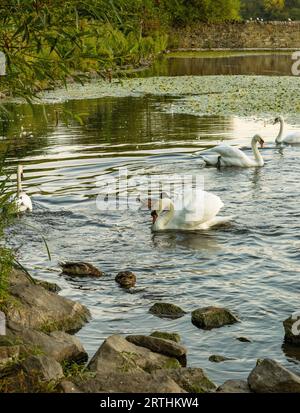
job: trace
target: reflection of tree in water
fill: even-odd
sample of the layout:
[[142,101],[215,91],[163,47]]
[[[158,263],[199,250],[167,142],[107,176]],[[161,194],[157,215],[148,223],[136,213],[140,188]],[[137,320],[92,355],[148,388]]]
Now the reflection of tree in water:
[[[230,118],[216,117],[199,117],[183,114],[174,115],[161,112],[158,106],[162,103],[171,102],[177,98],[145,96],[146,97],[130,97],[106,98],[87,100],[74,100],[62,104],[44,105],[9,105],[10,121],[3,125],[4,134],[9,144],[9,157],[39,156],[48,153],[49,147],[82,145],[87,147],[95,145],[95,149],[104,144],[102,150],[110,151],[110,147],[120,145],[119,147],[114,147],[114,152],[122,152],[128,150],[135,151],[142,144],[147,144],[146,149],[154,149],[174,147],[174,143],[184,147],[186,141],[190,142],[196,139],[201,131],[201,137],[212,133],[216,136],[232,129],[232,123]],[[84,121],[83,125],[77,122],[75,118],[69,118],[66,123],[64,111],[70,112],[74,115],[81,115]],[[32,131],[33,137],[19,138],[22,125],[25,131]],[[59,114],[57,123],[57,112]]]
[[153,74],[162,76],[166,75],[170,76],[193,75],[264,75],[291,75],[291,55],[280,55],[247,56],[236,56],[217,58],[171,58],[163,60],[159,65],[154,66]]

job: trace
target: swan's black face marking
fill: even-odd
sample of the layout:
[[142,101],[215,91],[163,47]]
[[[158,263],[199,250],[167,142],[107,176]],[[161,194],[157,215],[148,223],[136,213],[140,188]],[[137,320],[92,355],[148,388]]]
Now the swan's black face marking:
[[157,211],[152,211],[151,214],[153,221],[153,223],[154,225],[158,217]]
[[278,118],[276,118],[274,122],[274,124],[276,124],[280,122],[280,119]]
[[265,141],[261,138],[259,141],[259,142],[261,146],[262,149],[264,146]]

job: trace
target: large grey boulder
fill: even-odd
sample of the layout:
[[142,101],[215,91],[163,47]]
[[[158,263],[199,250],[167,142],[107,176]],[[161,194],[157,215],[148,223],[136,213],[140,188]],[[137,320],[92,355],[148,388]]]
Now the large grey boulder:
[[77,302],[72,301],[58,295],[44,288],[40,285],[33,283],[24,272],[17,270],[13,270],[10,279],[9,293],[15,298],[5,311],[7,320],[16,322],[28,328],[50,332],[50,331],[61,330],[68,332],[74,332],[80,329],[90,318],[90,312],[86,307]]
[[123,371],[108,371],[98,372],[96,376],[80,383],[76,382],[76,386],[81,392],[88,393],[103,393],[101,392],[110,393],[184,393],[186,392],[168,376],[167,373],[162,374],[154,372],[152,373],[148,373],[142,370],[137,371],[131,371],[127,372]]
[[247,382],[243,380],[228,380],[222,385],[218,387],[217,392],[220,393],[251,393],[251,391]]
[[88,365],[88,370],[101,373],[114,371],[119,372],[126,372],[139,371],[143,370],[149,372],[159,369],[180,367],[178,360],[161,354],[155,353],[148,349],[131,343],[121,336],[115,335],[107,338],[93,357]]
[[64,376],[62,368],[60,364],[54,359],[50,357],[43,355],[32,355],[27,358],[21,363],[20,368],[30,377],[34,376],[41,380],[49,382],[53,380],[55,381],[60,379]]
[[186,357],[187,349],[183,346],[173,341],[151,336],[137,335],[126,336],[126,340],[138,346],[147,348],[153,352],[161,354],[178,359],[183,366],[186,366]]
[[200,368],[182,368],[178,369],[167,370],[166,374],[171,378],[182,388],[189,393],[203,393],[212,392],[216,390],[216,385],[209,379],[204,371]]
[[235,323],[239,321],[236,316],[231,313],[228,309],[215,307],[209,306],[211,307],[206,307],[198,309],[192,312],[192,323],[199,328],[203,329],[207,329],[218,328],[227,325]]
[[57,331],[46,334],[42,332],[27,328],[25,328],[20,324],[9,321],[7,331],[7,338],[15,342],[20,342],[28,346],[28,352],[30,352],[30,348],[38,349],[43,353],[53,358],[60,363],[64,361],[69,362],[84,362],[87,360],[88,356],[78,338],[61,331]]
[[256,367],[253,369],[248,378],[248,383],[251,391],[258,393],[300,393],[300,377],[290,371],[275,361],[270,359],[258,360]]

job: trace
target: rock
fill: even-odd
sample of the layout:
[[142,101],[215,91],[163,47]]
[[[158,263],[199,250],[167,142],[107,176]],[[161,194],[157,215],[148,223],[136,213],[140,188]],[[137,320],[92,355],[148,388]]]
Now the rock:
[[41,286],[47,290],[51,292],[56,293],[60,291],[61,291],[61,289],[57,284],[48,282],[49,281],[36,280],[36,285],[40,285]]
[[212,382],[209,379],[205,373],[201,368],[181,368],[179,369],[175,369],[169,370],[165,373],[171,378],[182,388],[189,393],[203,393],[212,392],[216,390],[216,385]]
[[245,342],[252,343],[252,340],[251,340],[246,337],[238,337],[235,339],[241,342]]
[[81,393],[80,389],[73,383],[70,381],[66,380],[62,380],[59,384],[58,389],[63,393]]
[[56,331],[49,334],[49,335],[42,332],[31,329],[25,328],[21,325],[10,321],[8,324],[7,337],[16,342],[20,341],[31,348],[38,349],[49,356],[54,358],[57,362],[85,362],[88,358],[87,354],[80,342],[79,339],[61,331]]
[[295,314],[285,320],[283,323],[284,328],[285,332],[285,341],[294,345],[300,346],[300,313],[295,313]]
[[121,287],[126,288],[130,288],[135,286],[136,282],[136,278],[135,274],[129,271],[122,271],[124,272],[119,272],[115,278],[115,280]]
[[149,310],[150,313],[158,317],[163,318],[167,318],[176,319],[181,317],[185,315],[186,314],[184,310],[183,310],[179,307],[173,304],[167,303],[155,303]]
[[0,346],[0,367],[2,367],[6,364],[13,361],[18,359],[20,354],[20,346],[18,345],[13,345],[9,346]]
[[259,360],[255,368],[253,369],[248,378],[248,383],[251,391],[258,393],[300,393],[300,377],[290,371],[275,361],[270,359],[265,359],[263,360]]
[[38,376],[40,380],[48,381],[57,380],[64,376],[62,368],[60,364],[54,359],[50,357],[43,355],[31,355],[26,360],[22,362],[20,366],[23,371],[29,376]]
[[235,360],[232,358],[228,358],[221,355],[212,355],[209,357],[209,361],[212,362],[218,363],[230,360]]
[[251,393],[250,389],[247,382],[243,380],[228,380],[216,390],[219,393]]
[[10,285],[9,292],[14,298],[5,311],[7,320],[13,321],[22,325],[27,328],[46,331],[63,330],[67,332],[74,332],[80,329],[90,318],[90,312],[86,307],[77,302],[72,301],[49,291],[39,285],[32,283],[24,272],[17,270],[13,270],[10,280]]
[[162,375],[159,373],[147,373],[141,369],[140,371],[130,372],[111,371],[99,372],[96,376],[81,383],[76,383],[81,392],[88,393],[97,393],[101,392],[110,393],[185,393],[185,391],[181,388],[166,374]]
[[59,263],[59,264],[62,269],[62,273],[69,276],[76,277],[91,277],[98,278],[103,276],[103,272],[98,269],[92,265],[88,263],[82,262],[67,262],[65,263]]
[[177,368],[181,366],[177,359],[168,357],[164,355],[153,352],[146,348],[134,345],[121,336],[115,335],[107,338],[90,361],[88,365],[88,370],[101,373],[114,371],[121,372],[141,371],[142,370],[149,372],[159,369],[170,368]]
[[149,335],[152,337],[156,337],[164,339],[173,341],[177,343],[180,343],[181,339],[180,335],[177,333],[171,333],[165,332],[155,331]]
[[218,328],[227,325],[235,323],[239,321],[230,311],[224,308],[212,307],[201,308],[196,310],[192,312],[192,323],[199,328],[203,329],[207,329]]
[[145,347],[153,352],[161,354],[178,359],[182,366],[186,366],[186,355],[187,351],[185,347],[173,341],[159,338],[150,336],[136,335],[126,336],[126,340],[138,346]]

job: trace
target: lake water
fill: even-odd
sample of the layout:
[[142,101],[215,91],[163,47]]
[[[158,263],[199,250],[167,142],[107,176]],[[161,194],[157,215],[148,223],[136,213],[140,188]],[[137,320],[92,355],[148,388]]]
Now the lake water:
[[[273,142],[279,129],[262,120],[236,117],[204,117],[167,113],[160,110],[160,104],[173,99],[169,97],[142,96],[80,100],[46,106],[36,105],[33,112],[26,104],[14,106],[14,119],[3,132],[13,144],[9,153],[9,162],[12,172],[19,161],[25,166],[24,188],[33,198],[34,212],[20,217],[9,232],[10,244],[18,249],[18,258],[33,275],[60,285],[62,295],[79,301],[90,308],[93,319],[77,334],[91,356],[96,351],[104,339],[112,334],[148,334],[155,330],[179,332],[188,350],[188,365],[203,367],[218,385],[228,379],[246,378],[258,358],[271,357],[300,374],[300,352],[283,346],[283,333],[282,321],[299,308],[300,210],[299,203],[300,147],[277,149]],[[191,175],[203,177],[205,189],[220,196],[225,205],[222,215],[235,215],[230,226],[203,232],[151,234],[151,214],[146,210],[99,210],[96,206],[99,179],[118,176],[120,166],[127,169],[129,177],[159,175]],[[265,167],[260,169],[227,169],[219,170],[203,167],[195,152],[224,140],[249,146],[249,137],[260,131],[266,140]],[[223,306],[233,311],[241,320],[239,324],[203,332],[192,325],[189,314],[178,320],[162,320],[148,313],[150,306],[157,301],[173,302],[187,311],[211,305]],[[91,262],[107,274],[101,279],[70,280],[59,275],[58,261],[79,260]],[[119,288],[114,280],[116,274],[125,268],[137,274],[137,287],[129,291]],[[57,127],[54,114],[64,108],[78,114],[85,114],[86,124],[82,126],[75,122],[66,125],[60,117]],[[22,124],[34,132],[34,138],[14,139]],[[208,362],[208,356],[218,354],[236,359],[218,364]],[[46,238],[52,258],[49,262],[41,234]],[[242,343],[235,339],[241,336],[249,337],[253,343]],[[286,127],[300,128],[300,117],[298,123]]]

